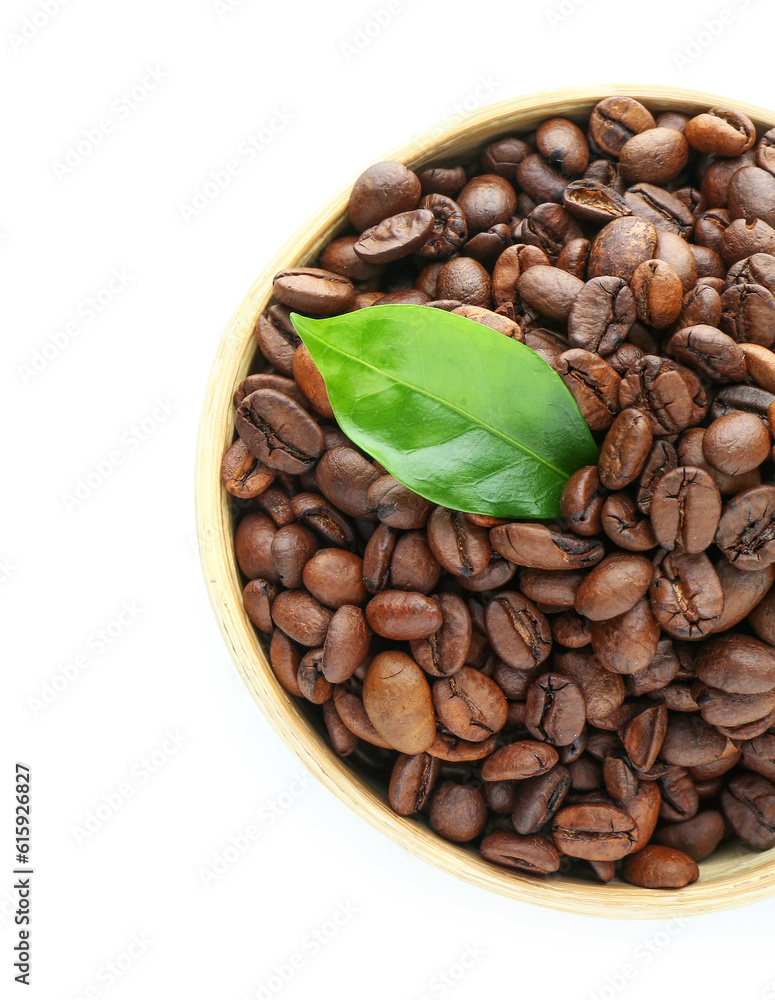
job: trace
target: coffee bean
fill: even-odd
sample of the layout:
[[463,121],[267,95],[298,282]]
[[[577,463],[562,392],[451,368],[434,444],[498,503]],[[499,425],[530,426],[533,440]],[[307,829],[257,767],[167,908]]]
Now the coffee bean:
[[768,348],[756,343],[744,343],[740,343],[740,348],[745,358],[748,377],[758,386],[769,392],[775,391],[775,354]]
[[645,413],[652,427],[653,433],[658,436],[675,434],[701,423],[707,412],[707,395],[699,379],[690,369],[664,358],[647,355],[632,366],[620,384],[619,401],[622,411],[632,406]]
[[645,669],[651,662],[656,654],[660,637],[660,626],[653,613],[648,599],[643,597],[632,608],[619,615],[603,620],[591,622],[589,627],[590,639],[597,660],[608,670],[618,674],[630,674]]
[[326,679],[333,683],[341,683],[351,677],[366,658],[369,652],[371,636],[363,611],[352,605],[342,605],[335,612],[330,622],[324,643],[321,670]]
[[640,320],[658,330],[664,330],[676,320],[680,312],[683,298],[683,285],[677,273],[670,264],[662,260],[652,259],[641,263],[633,273],[630,287],[636,303],[637,314]]
[[294,514],[298,519],[303,520],[319,534],[328,544],[344,548],[352,548],[356,540],[352,526],[345,516],[321,496],[310,493],[299,493],[294,496],[291,502]]
[[567,244],[585,236],[579,224],[569,212],[559,204],[553,204],[550,199],[535,206],[515,231],[515,241],[525,244],[519,255],[521,269],[523,272],[534,266],[557,263],[560,254]]
[[250,394],[244,399],[237,412],[236,423],[237,430],[251,452],[261,461],[271,468],[292,474],[298,474],[312,467],[325,448],[325,440],[319,425],[296,403],[284,394],[268,389],[262,389]]
[[596,105],[591,114],[589,124],[590,136],[595,146],[608,156],[618,157],[627,141],[634,136],[647,130],[655,128],[656,124],[653,116],[643,105],[631,98],[625,97],[611,97],[603,100]]
[[775,229],[762,220],[758,219],[748,222],[741,218],[730,223],[723,232],[718,249],[725,263],[729,266],[758,253],[772,254],[775,249]]
[[688,855],[674,848],[660,845],[649,845],[639,852],[625,859],[623,863],[622,874],[625,879],[632,884],[650,889],[661,888],[682,888],[699,879],[699,869],[695,861]]
[[588,805],[578,805],[566,806],[557,813],[553,820],[552,835],[555,846],[564,854],[589,860],[617,860],[626,856],[631,850],[637,835],[637,827],[634,820],[624,811],[612,805],[601,802]]
[[707,429],[703,441],[703,453],[707,462],[715,468],[728,475],[737,476],[753,470],[763,463],[769,457],[771,446],[771,438],[769,432],[758,417],[750,413],[738,412],[717,418]]
[[255,626],[265,632],[273,632],[273,622],[271,614],[272,605],[278,593],[278,588],[266,580],[256,579],[248,583],[243,592],[243,605],[248,616]]
[[[420,171],[417,175],[421,183],[421,191],[423,195],[434,194],[440,194],[453,199],[460,193],[467,180],[465,168],[461,166],[453,167],[433,167]],[[491,172],[499,172],[495,170]]]
[[659,817],[668,822],[682,822],[695,816],[699,809],[699,795],[695,784],[689,773],[683,766],[668,766],[663,774],[658,780],[661,797],[661,802],[659,810]]
[[589,152],[586,137],[576,124],[566,118],[553,118],[545,121],[540,125],[536,133],[536,143],[539,151],[548,162],[568,176],[584,173],[589,161]]
[[716,572],[719,579],[724,597],[724,609],[713,632],[719,633],[734,627],[746,617],[751,616],[750,623],[755,631],[754,617],[765,603],[765,597],[775,578],[775,563],[758,571],[748,571],[742,574],[724,558],[720,558],[715,565]]
[[605,276],[590,279],[578,293],[568,315],[568,336],[572,345],[587,351],[596,351],[602,356],[610,355],[625,339],[635,320],[636,312],[635,299],[626,282],[621,278]]
[[681,822],[667,825],[658,830],[655,836],[656,843],[684,853],[697,862],[703,861],[715,851],[724,836],[725,824],[722,814],[714,810],[704,810],[691,819]]
[[655,488],[650,509],[650,517],[655,536],[662,547],[671,550],[677,547],[689,553],[700,553],[712,544],[718,527],[722,506],[720,493],[712,477],[702,469],[690,467],[679,467],[666,473]]
[[653,424],[640,408],[629,407],[622,410],[613,422],[605,438],[601,449],[599,463],[600,480],[602,485],[609,490],[618,490],[632,483],[641,473],[652,448],[653,436]]
[[459,257],[447,262],[439,273],[437,281],[437,295],[443,299],[454,299],[462,303],[485,307],[490,307],[491,301],[492,281],[488,272],[479,262],[467,257]]
[[679,330],[669,340],[665,349],[671,355],[689,366],[698,370],[713,382],[720,383],[739,381],[745,377],[746,371],[745,358],[742,351],[732,338],[712,327],[700,325]]
[[602,226],[616,218],[630,215],[631,211],[624,198],[612,188],[594,179],[575,180],[566,186],[563,195],[563,205],[574,217],[586,222]]
[[562,323],[567,319],[576,298],[585,284],[578,278],[557,267],[538,265],[524,272],[517,281],[517,290],[523,302],[543,316]]
[[324,548],[315,552],[304,564],[302,575],[304,587],[318,600],[326,606],[335,610],[344,605],[364,605],[368,598],[368,593],[363,583],[363,560],[354,553],[337,548]]
[[634,834],[635,838],[630,854],[635,854],[643,850],[648,844],[653,834],[659,819],[662,805],[662,795],[659,786],[655,780],[644,780],[639,783],[638,788],[634,795],[629,796],[620,803],[621,808],[634,820],[637,826],[637,830]]
[[388,217],[365,231],[354,245],[354,249],[359,258],[369,263],[383,264],[398,260],[424,247],[434,231],[436,220],[433,212],[427,209],[418,209]]
[[414,755],[400,754],[397,758],[391,774],[389,789],[389,799],[391,807],[398,815],[409,816],[423,809],[429,800],[437,782],[440,769],[439,760],[425,753]]
[[464,665],[472,637],[472,623],[470,613],[464,601],[457,594],[443,593],[432,597],[440,609],[442,616],[442,625],[435,633],[423,639],[413,640],[411,644],[412,655],[418,664],[429,674],[436,677],[445,677],[457,673]]
[[650,520],[640,513],[634,500],[627,492],[619,491],[608,496],[603,506],[601,518],[601,523],[606,536],[622,549],[639,552],[646,551],[656,547],[657,541],[652,530]]
[[343,236],[334,239],[324,248],[320,255],[319,262],[322,269],[344,276],[353,282],[367,282],[380,277],[383,269],[378,265],[368,263],[360,259],[355,252],[354,246],[358,239],[358,236]]
[[535,604],[518,592],[502,592],[487,604],[485,619],[487,633],[493,648],[507,665],[520,670],[532,669],[545,661],[551,652],[551,632],[545,615],[539,611]]
[[493,546],[502,556],[518,565],[547,570],[570,570],[587,568],[596,564],[603,558],[604,551],[600,542],[583,539],[553,530],[545,525],[514,522],[509,524],[496,527],[490,531],[490,540]]
[[549,571],[532,569],[524,572],[520,579],[520,589],[524,595],[538,604],[551,609],[551,613],[573,607],[577,590],[586,575],[582,572],[556,571]]
[[564,650],[555,654],[554,663],[556,670],[576,681],[582,689],[586,703],[588,721],[604,718],[621,706],[625,697],[625,687],[623,678],[603,667],[590,650],[581,650]]
[[724,509],[716,536],[716,543],[729,561],[737,568],[743,570],[758,570],[775,563],[775,487],[765,485],[744,491],[732,499]]
[[517,167],[516,175],[518,184],[522,191],[537,204],[553,202],[561,203],[563,199],[563,193],[567,180],[558,170],[553,167],[538,153],[531,153],[522,160]]
[[653,257],[657,241],[657,232],[652,222],[633,216],[614,219],[601,229],[595,238],[591,247],[588,271],[588,278],[611,276],[618,277],[629,283],[638,266]]
[[549,673],[544,675],[531,685],[527,693],[526,706],[526,725],[532,736],[556,746],[566,746],[574,742],[580,735],[583,730],[586,716],[586,707],[583,694],[580,688],[573,680],[560,674]]
[[273,292],[278,301],[292,310],[311,314],[317,316],[330,316],[348,310],[354,303],[356,293],[352,282],[344,276],[317,268],[299,267],[278,272],[274,279]]
[[667,728],[660,752],[661,759],[668,763],[685,767],[691,767],[706,764],[718,759],[726,749],[726,739],[720,735],[714,727],[708,724],[696,714],[674,714],[669,715]]
[[567,481],[561,497],[561,509],[563,518],[568,527],[576,534],[583,536],[591,536],[601,533],[601,514],[606,494],[600,483],[597,466],[588,466],[577,471]]
[[409,656],[396,650],[379,654],[371,662],[367,671],[363,689],[363,703],[369,719],[379,735],[393,748],[407,754],[419,754],[429,749],[436,736],[435,716],[430,688],[423,672]]
[[487,531],[467,520],[463,514],[437,506],[430,517],[427,529],[428,542],[436,559],[447,571],[457,576],[469,578],[483,571],[489,564],[492,550]]
[[575,610],[594,622],[609,619],[628,611],[647,591],[651,583],[653,573],[651,561],[646,557],[628,553],[615,553],[605,558],[587,575],[576,593]]
[[277,529],[268,517],[260,513],[249,513],[241,521],[235,535],[235,554],[240,570],[249,580],[260,578],[276,585],[281,582],[271,554],[271,545]]
[[721,800],[725,816],[738,836],[754,850],[767,850],[775,846],[775,786],[757,773],[734,777],[722,793]]
[[620,378],[611,366],[598,355],[585,350],[573,348],[560,356],[555,365],[555,370],[574,397],[588,426],[594,431],[606,430],[613,422],[619,410],[619,390]]
[[332,747],[339,757],[347,757],[355,751],[359,743],[358,737],[347,728],[342,721],[333,699],[330,699],[322,705],[322,713]]
[[512,814],[512,821],[518,834],[527,835],[538,833],[553,817],[562,804],[571,786],[571,779],[567,768],[557,763],[551,770],[541,775],[517,782]]
[[622,736],[622,741],[630,759],[637,769],[644,771],[649,770],[657,760],[667,729],[668,715],[667,710],[662,704],[647,709],[629,722]]
[[361,232],[390,216],[415,209],[420,199],[421,185],[417,176],[403,165],[394,161],[383,161],[372,166],[362,173],[355,183],[349,200],[348,209],[351,222],[357,231]]
[[307,563],[318,550],[317,540],[313,532],[302,524],[296,523],[280,528],[273,537],[271,544],[271,556],[282,585],[289,589],[301,588],[303,581],[303,571]]
[[676,551],[658,554],[654,567],[654,579],[651,585],[650,598],[654,616],[668,634],[678,639],[697,639],[711,632],[723,610],[723,592],[712,564],[704,553],[693,554]]
[[481,774],[484,781],[516,779],[521,780],[543,774],[552,769],[558,761],[558,753],[553,747],[546,743],[523,740],[506,745],[489,755],[482,766]]
[[421,593],[387,590],[376,594],[367,605],[365,611],[369,626],[380,635],[390,639],[403,640],[422,639],[438,631],[443,622],[441,610],[431,598]]
[[240,499],[251,499],[263,493],[272,483],[278,472],[266,466],[254,456],[242,439],[238,438],[225,454],[221,468],[221,481],[229,492]]
[[480,854],[487,860],[499,865],[541,875],[551,873],[560,869],[560,857],[553,845],[545,838],[535,835],[522,837],[508,831],[497,831],[486,835],[480,846]]
[[487,807],[481,792],[472,786],[449,782],[444,782],[433,795],[430,806],[429,819],[432,828],[443,837],[454,842],[467,842],[477,837],[483,832],[487,819]]
[[685,239],[692,232],[695,222],[693,214],[679,198],[664,188],[647,183],[640,183],[632,186],[625,192],[623,198],[632,215],[650,222],[654,227],[658,235],[654,257],[659,257],[660,237],[671,234]]
[[506,725],[507,709],[506,698],[501,690],[493,680],[471,667],[464,666],[452,676],[437,680],[433,686],[433,699],[438,717],[445,729],[460,738],[474,742],[479,742],[500,731]]
[[733,157],[739,156],[753,146],[756,141],[756,129],[750,119],[739,111],[721,107],[715,107],[693,118],[686,124],[686,138],[693,148],[702,153]]
[[667,183],[675,179],[687,164],[689,155],[689,147],[686,139],[682,133],[670,128],[655,127],[644,131],[627,140],[619,154],[620,170],[627,181],[645,182],[657,185]]

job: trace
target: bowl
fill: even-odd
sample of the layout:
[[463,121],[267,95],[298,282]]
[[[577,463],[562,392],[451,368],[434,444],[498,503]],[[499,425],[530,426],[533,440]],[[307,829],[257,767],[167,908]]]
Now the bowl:
[[[220,486],[221,457],[234,438],[233,390],[249,372],[257,349],[253,329],[271,297],[273,277],[280,269],[305,265],[347,224],[347,203],[354,178],[327,203],[281,249],[257,279],[227,325],[219,346],[207,387],[199,433],[196,478],[197,532],[207,589],[218,624],[244,682],[271,725],[308,770],[361,817],[416,856],[465,881],[513,899],[567,912],[605,917],[657,919],[713,912],[749,904],[775,894],[775,851],[755,852],[731,843],[701,864],[701,880],[681,890],[651,891],[616,880],[604,886],[569,873],[540,878],[494,866],[473,850],[440,839],[422,820],[400,817],[391,810],[384,790],[336,756],[321,733],[276,679],[258,634],[243,611],[240,575],[234,552],[231,496]],[[562,116],[577,120],[587,116],[601,98],[618,94],[633,97],[651,109],[681,111],[694,115],[715,105],[738,107],[763,131],[775,126],[775,112],[712,95],[660,86],[618,85],[562,89],[511,99],[445,121],[379,159],[395,159],[415,170],[459,156],[501,136],[532,129],[544,118]]]

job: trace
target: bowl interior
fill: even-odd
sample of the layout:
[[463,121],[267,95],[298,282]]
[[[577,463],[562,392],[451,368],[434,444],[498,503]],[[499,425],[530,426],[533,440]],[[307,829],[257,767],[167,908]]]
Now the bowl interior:
[[[420,819],[398,817],[390,808],[383,790],[384,778],[364,761],[357,769],[334,754],[323,734],[317,717],[285,692],[274,676],[260,638],[242,610],[242,584],[233,548],[233,526],[240,504],[220,486],[220,458],[234,437],[233,392],[250,370],[257,352],[253,329],[270,299],[274,273],[283,268],[308,264],[328,241],[347,225],[346,207],[352,181],[286,243],[255,282],[225,330],[211,371],[200,427],[197,460],[197,522],[199,543],[206,583],[220,629],[248,689],[279,734],[310,771],[362,817],[417,856],[462,879],[506,896],[559,910],[599,916],[652,919],[718,911],[762,899],[775,893],[775,850],[759,853],[731,843],[702,864],[700,881],[681,890],[653,892],[617,880],[605,886],[569,873],[538,878],[501,868],[484,861],[475,850],[443,841]],[[717,104],[738,107],[764,131],[775,126],[775,112],[697,92],[639,85],[615,85],[546,92],[503,102],[468,115],[450,118],[382,158],[399,160],[414,170],[432,164],[459,162],[489,140],[535,127],[543,119],[557,115],[583,120],[602,97],[620,93],[636,98],[652,110],[679,110],[693,115]]]

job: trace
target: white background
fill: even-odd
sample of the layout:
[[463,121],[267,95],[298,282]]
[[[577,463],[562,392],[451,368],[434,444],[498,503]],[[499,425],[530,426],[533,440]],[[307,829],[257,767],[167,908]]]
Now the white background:
[[[0,315],[3,476],[0,563],[3,663],[0,864],[0,993],[39,998],[253,998],[269,982],[283,998],[560,997],[675,996],[701,976],[703,997],[775,998],[774,901],[677,925],[593,920],[510,903],[441,874],[394,846],[304,773],[245,691],[217,630],[207,601],[194,542],[193,473],[196,430],[205,382],[221,331],[253,279],[284,240],[338,187],[383,152],[482,96],[488,102],[555,86],[618,80],[690,86],[775,107],[770,45],[775,19],[766,1],[689,4],[659,0],[640,6],[615,0],[498,0],[475,4],[393,0],[389,21],[363,48],[363,29],[387,0],[282,3],[197,0],[40,0],[57,14],[18,38],[39,0],[4,0],[1,14]],[[30,764],[34,794],[33,987],[13,984],[11,795],[13,761]],[[209,175],[236,158],[241,172],[197,217],[184,211]],[[207,886],[201,874],[253,824],[262,838]],[[113,127],[81,162],[58,168],[70,147],[108,118]],[[270,144],[251,163],[237,154],[242,140],[273,127]],[[306,936],[338,913],[343,926],[315,953]],[[471,968],[450,987],[439,980],[469,948]],[[296,952],[304,961],[278,992],[276,972]],[[67,501],[97,464],[91,491]],[[121,95],[137,87],[144,100],[131,110]],[[726,6],[729,23],[704,26]],[[88,304],[103,289],[99,314]]]

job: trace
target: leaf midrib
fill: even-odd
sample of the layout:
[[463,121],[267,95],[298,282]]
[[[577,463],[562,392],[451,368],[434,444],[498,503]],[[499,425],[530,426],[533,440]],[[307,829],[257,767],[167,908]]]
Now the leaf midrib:
[[487,423],[479,417],[474,415],[423,387],[413,384],[366,361],[361,357],[351,354],[331,344],[326,343],[315,337],[325,350],[330,350],[383,376],[387,375],[397,383],[417,392],[470,419],[531,457],[540,464],[551,470],[564,480],[568,478],[568,473],[554,465],[533,451],[525,445]]

